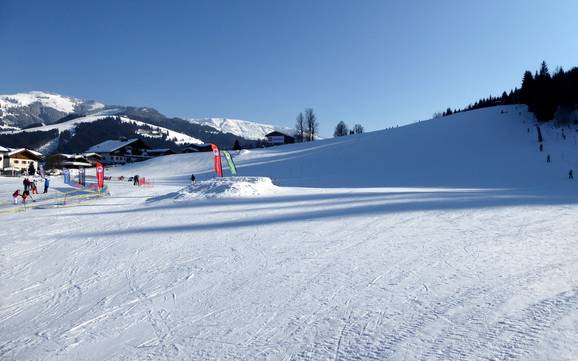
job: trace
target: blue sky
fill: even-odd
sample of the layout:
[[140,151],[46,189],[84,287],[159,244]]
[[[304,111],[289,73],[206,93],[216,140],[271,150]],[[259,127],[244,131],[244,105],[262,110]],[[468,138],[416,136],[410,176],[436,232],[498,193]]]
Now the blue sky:
[[450,107],[460,107],[490,94],[496,95],[519,84],[524,69],[536,70],[543,59],[553,68],[578,66],[578,1],[560,0],[553,4],[535,0],[483,1],[290,0],[116,1],[36,1],[2,0],[0,11],[0,93],[43,90],[116,104],[152,106],[167,115],[186,117],[222,116],[292,126],[297,113],[306,107],[313,107],[318,115],[323,135],[330,135],[336,123],[342,120],[349,124],[362,123],[369,131],[428,118],[436,111]]

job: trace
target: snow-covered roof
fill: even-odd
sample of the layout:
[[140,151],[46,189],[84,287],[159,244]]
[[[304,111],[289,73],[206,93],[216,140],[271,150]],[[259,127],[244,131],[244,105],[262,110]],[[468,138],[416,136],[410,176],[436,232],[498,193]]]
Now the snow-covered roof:
[[76,166],[87,167],[91,167],[92,165],[91,163],[79,161],[66,161],[62,162],[62,165],[67,166]]
[[81,154],[72,154],[60,153],[55,155],[55,156],[59,156],[66,159],[73,159],[71,160],[80,159],[85,159],[85,156]]
[[0,152],[8,152],[11,151],[7,148],[0,146]]
[[96,153],[109,153],[131,144],[139,140],[138,138],[131,138],[133,139],[121,140],[108,140],[93,146],[88,149],[87,153],[93,152]]
[[266,137],[275,136],[284,136],[292,138],[294,138],[293,136],[286,134],[277,130],[275,130],[265,135]]
[[9,151],[8,156],[12,156],[19,153],[26,152],[30,153],[35,156],[39,158],[43,158],[43,154],[30,149],[22,148],[17,149],[9,148],[10,152]]
[[101,158],[101,156],[97,153],[92,152],[88,152],[83,154],[85,158],[86,157],[97,157]]

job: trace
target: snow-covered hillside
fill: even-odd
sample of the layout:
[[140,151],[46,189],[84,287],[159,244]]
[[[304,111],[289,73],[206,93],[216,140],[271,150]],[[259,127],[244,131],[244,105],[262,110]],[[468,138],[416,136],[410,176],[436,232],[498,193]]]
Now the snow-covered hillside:
[[0,95],[0,107],[8,111],[11,109],[26,107],[34,103],[38,103],[45,107],[49,107],[64,113],[72,113],[81,106],[85,106],[90,110],[96,110],[104,108],[104,104],[93,101],[86,101],[76,98],[47,92],[35,91],[25,93],[20,93],[9,95]]
[[105,107],[104,104],[94,101],[87,101],[72,97],[47,92],[35,91],[25,93],[20,93],[8,95],[0,95],[0,119],[8,125],[21,127],[32,122],[41,123],[49,123],[71,113],[77,112],[81,114],[99,110]]
[[[540,153],[536,141],[533,115],[527,111],[525,106],[505,106],[460,113],[447,117],[420,122],[403,127],[320,141],[269,148],[257,151],[243,151],[236,159],[241,162],[240,171],[242,175],[271,177],[279,184],[286,186],[325,187],[455,187],[530,187],[544,185],[550,186],[554,181],[563,184],[570,168],[578,169],[574,148],[563,148],[575,144],[576,130],[566,130],[567,143],[558,143],[560,136],[547,126],[542,129],[545,135],[553,131],[551,145],[546,142],[544,152]],[[156,163],[133,164],[137,173],[144,166],[146,171],[161,174],[175,168],[176,163],[182,164],[184,176],[192,169],[197,169],[196,159],[185,156],[165,159]],[[206,162],[206,177],[212,176],[211,163]],[[552,155],[553,163],[545,163],[547,153]]]
[[[540,152],[533,120],[524,107],[510,106],[472,111],[394,129],[308,143],[234,153],[240,178],[214,179],[212,153],[174,155],[105,170],[114,177],[138,174],[152,183],[140,189],[125,181],[108,181],[112,196],[92,203],[60,208],[44,207],[13,215],[7,199],[0,207],[4,231],[0,241],[0,328],[0,355],[2,359],[89,360],[576,360],[578,343],[578,244],[575,229],[578,206],[578,180],[568,179],[569,169],[578,170],[577,129],[541,125],[545,148]],[[22,179],[0,178],[0,191],[8,197]],[[59,178],[54,178],[51,194],[67,190]],[[191,185],[192,172],[199,181]]]
[[[90,115],[73,119],[65,122],[26,129],[15,131],[9,131],[10,134],[14,134],[18,132],[29,132],[44,131],[57,130],[60,132],[67,130],[73,132],[78,124],[90,123],[109,117],[115,113],[113,109],[112,111],[107,110]],[[176,144],[199,144],[204,143],[200,140],[182,133],[171,130],[166,128],[136,120],[125,116],[119,116],[118,118],[123,123],[127,123],[149,127],[161,133],[166,134],[168,138],[174,140]],[[139,135],[145,138],[153,136],[146,133],[140,133]]]
[[191,122],[212,127],[221,132],[226,133],[230,133],[248,139],[257,140],[264,139],[266,134],[276,130],[282,131],[292,135],[292,130],[290,129],[276,127],[271,125],[258,123],[242,120],[222,118],[200,118],[198,119],[190,119]]

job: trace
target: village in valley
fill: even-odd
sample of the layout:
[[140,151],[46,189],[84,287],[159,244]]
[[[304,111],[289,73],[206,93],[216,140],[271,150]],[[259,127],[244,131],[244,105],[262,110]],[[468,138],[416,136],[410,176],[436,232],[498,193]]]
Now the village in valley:
[[[177,154],[174,150],[168,148],[156,149],[151,148],[143,138],[130,138],[122,137],[117,140],[107,140],[89,147],[83,154],[71,154],[59,153],[46,155],[34,150],[23,148],[17,149],[0,147],[0,174],[6,176],[34,176],[41,165],[46,172],[52,171],[53,174],[61,174],[62,169],[74,169],[94,167],[98,161],[107,166],[114,166],[137,162],[168,155]],[[295,143],[294,137],[277,131],[265,134],[266,140],[265,144],[269,146]],[[211,144],[200,144],[191,144],[183,148],[182,153],[211,152]],[[234,144],[231,149],[240,150],[241,148],[236,149]]]

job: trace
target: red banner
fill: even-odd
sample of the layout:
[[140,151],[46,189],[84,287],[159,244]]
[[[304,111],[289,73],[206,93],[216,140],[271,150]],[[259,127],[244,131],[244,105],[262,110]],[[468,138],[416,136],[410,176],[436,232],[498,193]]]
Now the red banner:
[[99,162],[96,162],[96,171],[97,185],[99,189],[102,189],[104,186],[104,169],[103,165]]
[[218,146],[214,144],[210,144],[213,152],[214,158],[214,167],[216,174],[219,178],[223,176],[222,170],[222,166],[220,152]]

